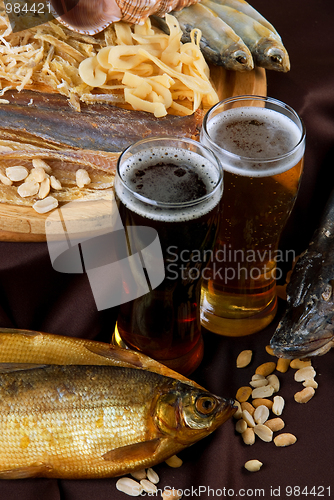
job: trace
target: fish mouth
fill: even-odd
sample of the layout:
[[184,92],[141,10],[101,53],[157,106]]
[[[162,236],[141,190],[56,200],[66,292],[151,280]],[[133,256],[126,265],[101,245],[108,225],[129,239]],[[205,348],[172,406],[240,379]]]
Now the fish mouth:
[[273,350],[273,354],[278,357],[289,358],[301,358],[322,355],[328,352],[334,345],[334,341],[333,337],[329,337],[307,341],[302,344],[295,343],[287,344],[283,342],[276,342],[273,336],[270,342],[270,346]]

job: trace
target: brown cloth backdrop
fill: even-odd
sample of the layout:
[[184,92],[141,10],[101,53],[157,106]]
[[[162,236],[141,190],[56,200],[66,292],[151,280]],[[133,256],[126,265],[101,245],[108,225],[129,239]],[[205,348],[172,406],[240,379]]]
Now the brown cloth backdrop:
[[[234,430],[233,421],[229,421],[213,434],[180,454],[185,463],[180,469],[171,469],[165,463],[155,467],[161,479],[159,486],[163,488],[167,486],[185,490],[184,498],[296,498],[334,497],[334,427],[333,423],[334,351],[314,360],[319,386],[313,399],[305,405],[294,403],[293,394],[302,387],[294,381],[292,370],[281,377],[281,395],[287,399],[283,416],[286,423],[285,431],[294,433],[298,438],[297,444],[288,448],[279,449],[272,443],[264,443],[258,439],[253,447],[245,446]],[[267,71],[268,95],[290,104],[303,118],[307,131],[305,170],[297,202],[281,242],[281,249],[294,249],[298,254],[306,247],[333,185],[334,145],[334,3],[330,0],[252,0],[252,5],[274,24],[289,51],[292,67],[288,74]],[[109,341],[112,333],[116,310],[97,312],[86,275],[66,275],[55,272],[51,267],[46,244],[32,243],[0,243],[0,326],[36,330],[58,334]],[[205,333],[205,360],[192,376],[196,381],[220,396],[233,397],[238,387],[248,383],[257,365],[270,359],[263,347],[268,343],[284,307],[282,302],[275,322],[262,332],[248,337],[231,339]],[[126,499],[125,495],[115,489],[115,479],[96,480],[62,481],[42,479],[0,480],[0,497],[9,500],[57,500]],[[245,370],[237,370],[234,365],[237,354],[244,349],[254,349],[253,363]],[[242,467],[246,460],[257,458],[265,464],[258,473],[249,473]]]

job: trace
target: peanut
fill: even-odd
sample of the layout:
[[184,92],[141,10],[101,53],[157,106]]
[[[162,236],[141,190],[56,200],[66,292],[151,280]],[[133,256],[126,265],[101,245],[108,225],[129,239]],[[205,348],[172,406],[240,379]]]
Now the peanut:
[[50,191],[50,180],[49,178],[45,178],[40,184],[40,189],[39,187],[38,195],[39,199],[43,199],[47,197]]
[[138,496],[142,494],[143,488],[141,484],[128,477],[121,477],[116,483],[116,488],[120,491],[125,493],[130,496]]
[[27,197],[33,196],[37,194],[39,190],[39,185],[38,183],[34,181],[29,181],[31,182],[25,182],[18,186],[17,191],[19,195],[20,196],[24,198]]
[[242,418],[243,419],[239,419],[236,424],[235,427],[236,432],[240,433],[241,435],[247,428],[247,422]]
[[273,437],[273,432],[269,427],[264,425],[265,424],[258,424],[254,427],[254,431],[257,436],[262,440],[266,442],[268,442],[272,441]]
[[150,481],[155,484],[159,484],[158,483],[160,479],[158,475],[152,468],[148,468],[147,471],[147,477],[149,480]]
[[42,182],[46,177],[46,173],[43,167],[36,167],[31,170],[30,175],[34,178],[36,182]]
[[148,480],[146,479],[142,479],[140,482],[141,486],[142,486],[144,491],[148,493],[155,494],[157,493],[157,486]]
[[315,389],[312,387],[307,387],[302,390],[302,391],[295,393],[294,398],[296,402],[301,403],[305,403],[309,401],[314,395],[315,393]]
[[264,386],[268,385],[268,380],[264,377],[260,379],[251,380],[250,383],[250,385],[254,388],[260,387],[264,387]]
[[276,432],[284,428],[285,424],[283,420],[279,417],[271,419],[270,419],[266,421],[264,425],[265,425],[270,428],[273,432]]
[[181,466],[182,466],[183,462],[180,458],[175,455],[173,455],[165,461],[167,465],[168,465],[173,468],[177,468]]
[[3,184],[8,186],[12,185],[12,181],[7,177],[0,172],[0,180]]
[[270,345],[266,345],[265,349],[267,353],[273,356],[274,356],[274,352]]
[[269,417],[269,411],[268,407],[264,405],[261,405],[257,407],[254,413],[254,421],[258,424],[264,424],[267,420]]
[[33,207],[35,211],[41,214],[46,213],[50,211],[58,206],[58,200],[51,196],[48,196],[42,200],[39,200],[34,203]]
[[273,400],[272,412],[276,415],[278,416],[282,414],[285,403],[285,400],[280,396],[275,396]]
[[313,379],[307,379],[303,382],[303,386],[306,387],[313,387],[315,389],[319,388],[318,387],[318,383]]
[[316,375],[316,373],[313,367],[312,366],[308,366],[303,368],[298,369],[295,373],[294,378],[296,382],[302,382],[306,380],[307,379],[311,379],[315,377]]
[[244,444],[249,445],[253,445],[255,442],[255,436],[254,429],[250,427],[249,427],[241,434]]
[[290,367],[297,370],[308,366],[311,366],[311,360],[306,360],[296,359],[292,359],[290,363]]
[[277,362],[277,366],[276,367],[277,371],[281,372],[282,373],[286,373],[290,365],[290,361],[292,361],[288,358],[279,358]]
[[43,168],[45,172],[47,172],[49,175],[51,172],[51,167],[48,163],[41,159],[37,158],[32,160],[33,167],[37,169],[38,168]]
[[51,187],[56,190],[58,190],[62,189],[62,186],[60,182],[55,176],[51,176],[50,181]]
[[131,476],[135,479],[141,481],[139,480],[146,479],[147,475],[145,469],[141,469],[136,471],[131,472]]
[[78,169],[76,172],[76,181],[77,185],[79,188],[83,188],[84,186],[89,184],[91,181],[91,180],[88,173],[85,169]]
[[276,363],[274,362],[267,362],[260,365],[256,368],[255,373],[258,374],[265,376],[265,377],[269,375],[274,371],[276,367]]
[[260,398],[253,399],[252,404],[255,408],[256,408],[261,405],[265,405],[266,406],[271,410],[273,405],[273,401],[269,400],[270,399]]
[[241,409],[243,410],[247,410],[250,414],[251,415],[253,416],[255,409],[251,403],[247,402],[243,402],[242,404],[241,402]]
[[253,399],[270,397],[274,393],[274,389],[272,386],[268,385],[266,386],[260,387],[253,389],[252,393],[252,397]]
[[275,374],[270,374],[272,375],[267,376],[266,380],[268,381],[268,384],[274,388],[274,391],[275,393],[279,391],[280,387],[280,382],[278,378]]
[[245,386],[239,388],[236,394],[236,398],[240,403],[248,400],[252,393],[252,391],[251,387]]
[[252,357],[252,351],[250,350],[242,350],[244,351],[240,352],[237,358],[236,363],[237,368],[242,368],[248,366],[251,361]]
[[257,460],[250,460],[246,462],[244,466],[248,471],[252,472],[259,471],[263,464],[263,463]]
[[297,441],[297,439],[293,434],[289,433],[284,433],[277,435],[274,439],[274,444],[278,447],[282,447],[289,446],[293,444]]
[[246,423],[249,427],[255,427],[255,423],[253,418],[251,414],[246,410],[244,410],[243,413],[242,418]]
[[237,406],[237,410],[234,414],[233,417],[236,419],[240,419],[242,416],[242,408],[240,403],[238,402],[240,401],[235,400],[234,402],[234,406]]
[[162,494],[162,499],[165,500],[178,500],[182,498],[182,491],[180,490],[175,490],[174,488],[169,490],[164,490]]
[[24,180],[27,176],[28,176],[29,172],[26,167],[22,166],[14,166],[6,168],[6,175],[11,181],[15,182]]

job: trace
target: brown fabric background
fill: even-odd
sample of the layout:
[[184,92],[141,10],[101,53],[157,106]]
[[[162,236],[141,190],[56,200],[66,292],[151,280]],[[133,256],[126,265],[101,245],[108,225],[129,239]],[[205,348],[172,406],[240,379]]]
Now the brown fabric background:
[[[319,387],[314,398],[307,405],[299,405],[293,401],[293,394],[302,387],[293,380],[293,371],[281,376],[281,395],[287,399],[284,412],[285,430],[298,436],[297,444],[289,448],[277,449],[273,443],[265,443],[258,440],[252,448],[243,445],[240,437],[234,432],[233,421],[229,421],[209,437],[180,454],[185,464],[179,469],[170,469],[165,463],[155,467],[161,478],[160,487],[193,488],[185,497],[194,498],[199,497],[199,486],[214,489],[200,494],[201,499],[227,497],[296,498],[312,498],[312,495],[287,494],[286,486],[315,488],[313,498],[321,493],[320,487],[332,487],[330,494],[334,495],[333,465],[334,461],[333,391],[334,385],[333,361],[334,351],[314,360]],[[307,245],[333,184],[334,140],[334,7],[332,0],[252,0],[252,5],[273,23],[281,35],[290,55],[292,68],[288,75],[267,71],[268,95],[284,101],[296,109],[303,119],[307,130],[307,141],[305,169],[298,200],[282,239],[281,248],[301,252]],[[0,326],[38,330],[58,334],[109,341],[115,320],[116,310],[97,312],[86,276],[65,275],[53,271],[45,244],[0,243]],[[264,350],[285,306],[281,302],[277,320],[264,331],[248,337],[233,339],[224,338],[209,333],[205,333],[205,357],[200,367],[193,375],[194,379],[216,394],[233,398],[238,387],[248,383],[257,365],[270,359]],[[28,480],[0,481],[0,497],[9,500],[59,500],[123,499],[124,495],[115,489],[115,479],[104,480],[62,481],[40,479]],[[254,357],[251,365],[243,370],[235,370],[236,355],[243,349],[254,349]],[[253,474],[243,469],[243,464],[252,457],[261,460],[264,465],[260,472]],[[325,488],[322,495],[328,499],[329,491]],[[265,496],[254,490],[263,487]],[[280,492],[271,493],[271,488],[280,488]]]

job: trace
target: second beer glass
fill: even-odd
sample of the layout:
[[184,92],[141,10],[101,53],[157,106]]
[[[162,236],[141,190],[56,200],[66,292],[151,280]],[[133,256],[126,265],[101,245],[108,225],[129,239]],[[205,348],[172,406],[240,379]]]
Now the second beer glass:
[[221,165],[213,153],[201,144],[190,139],[156,138],[141,141],[131,146],[122,153],[118,163],[115,181],[115,195],[122,221],[127,231],[131,253],[141,248],[140,228],[148,226],[156,231],[159,237],[164,261],[165,277],[160,285],[144,295],[121,305],[113,340],[118,345],[136,349],[184,374],[188,374],[196,368],[202,359],[203,351],[199,312],[202,269],[206,266],[204,252],[208,249],[212,252],[214,240],[216,236],[220,202],[223,188]]
[[224,172],[224,188],[220,226],[209,279],[202,281],[201,322],[204,327],[216,333],[229,336],[242,336],[261,330],[274,318],[277,309],[276,288],[276,264],[286,258],[278,252],[278,247],[280,236],[295,202],[302,172],[305,143],[305,132],[302,122],[295,111],[283,103],[274,99],[258,96],[240,96],[224,100],[213,107],[205,116],[201,133],[201,142],[211,149],[220,159]]

